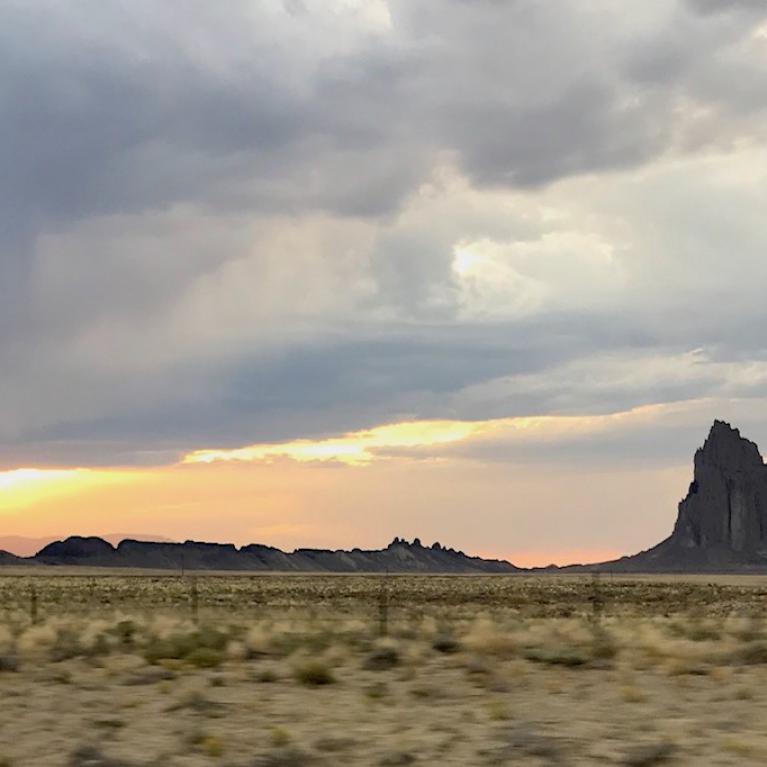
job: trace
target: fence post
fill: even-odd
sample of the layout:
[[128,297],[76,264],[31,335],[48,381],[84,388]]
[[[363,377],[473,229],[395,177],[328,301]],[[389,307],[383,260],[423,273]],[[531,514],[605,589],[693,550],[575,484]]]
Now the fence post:
[[592,593],[590,599],[592,603],[592,620],[596,623],[600,622],[601,615],[604,605],[604,601],[601,589],[600,573],[598,571],[593,573],[592,578]]
[[199,597],[197,581],[197,577],[191,577],[191,592],[190,603],[192,619],[195,624],[198,624],[199,620]]
[[379,597],[379,637],[386,637],[388,633],[388,614],[389,604],[387,579],[382,579]]
[[30,611],[30,617],[32,624],[36,624],[38,621],[38,598],[36,588],[33,581],[30,585],[30,603],[29,607]]

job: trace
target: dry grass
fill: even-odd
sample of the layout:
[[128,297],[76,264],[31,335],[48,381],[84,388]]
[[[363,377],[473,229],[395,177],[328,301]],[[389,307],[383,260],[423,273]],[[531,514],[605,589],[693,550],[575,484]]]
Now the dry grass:
[[372,667],[391,668],[401,663],[415,664],[433,654],[498,663],[520,658],[535,663],[573,667],[629,663],[640,669],[659,667],[680,674],[686,665],[697,668],[767,665],[767,625],[763,619],[735,616],[709,619],[703,624],[697,616],[607,616],[595,622],[590,615],[563,618],[481,614],[472,620],[460,617],[447,631],[444,626],[436,633],[430,622],[399,627],[393,622],[390,637],[378,638],[376,622],[320,619],[309,613],[295,612],[289,620],[249,620],[244,616],[235,616],[224,624],[210,620],[197,624],[179,615],[150,616],[115,613],[111,618],[80,615],[46,617],[34,625],[20,617],[0,622],[0,655],[31,665],[77,658],[94,659],[115,655],[138,655],[151,665],[182,665],[209,668],[267,658],[285,658],[299,654],[324,655],[333,666],[352,656],[361,658]]

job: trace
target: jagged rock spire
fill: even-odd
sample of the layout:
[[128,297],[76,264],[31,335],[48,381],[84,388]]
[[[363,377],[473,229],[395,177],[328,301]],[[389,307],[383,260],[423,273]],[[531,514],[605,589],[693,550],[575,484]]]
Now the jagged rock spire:
[[679,505],[679,512],[672,539],[685,548],[723,547],[738,552],[757,552],[767,546],[767,470],[756,444],[742,437],[739,430],[718,419],[712,426],[704,445],[696,451],[694,462],[694,478],[687,495]]
[[723,421],[715,420],[703,446],[696,451],[695,460],[696,473],[699,468],[704,470],[707,466],[729,471],[744,471],[763,468],[764,464],[757,445],[753,442],[741,436],[738,429]]

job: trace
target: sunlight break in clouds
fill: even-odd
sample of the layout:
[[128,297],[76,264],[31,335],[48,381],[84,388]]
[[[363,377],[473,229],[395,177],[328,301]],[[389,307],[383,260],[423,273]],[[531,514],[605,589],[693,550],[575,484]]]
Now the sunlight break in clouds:
[[119,482],[132,481],[139,478],[140,472],[109,470],[94,470],[77,468],[55,469],[19,468],[13,470],[0,472],[0,509],[16,509],[30,506],[51,498],[58,498],[64,495],[75,495],[96,487],[109,486]]
[[13,470],[0,473],[0,491],[5,492],[11,490],[48,483],[52,481],[64,481],[72,479],[78,473],[74,470],[46,470],[27,468],[20,468]]
[[315,441],[304,439],[283,443],[254,445],[232,450],[221,449],[197,450],[184,457],[183,463],[212,463],[218,461],[268,462],[277,458],[288,458],[298,462],[331,461],[352,465],[366,465],[374,461],[376,450],[417,448],[447,444],[462,441],[493,427],[489,422],[439,421],[416,421],[381,426],[368,430],[352,432],[339,437]]
[[204,449],[191,452],[181,460],[185,464],[231,461],[240,462],[271,462],[281,457],[301,463],[330,461],[353,466],[365,466],[378,459],[391,457],[386,452],[413,449],[421,452],[425,449],[434,448],[428,455],[454,444],[481,440],[490,438],[507,441],[562,439],[591,433],[620,423],[642,421],[674,406],[644,406],[624,412],[601,415],[569,416],[542,416],[503,418],[480,421],[436,420],[413,421],[391,424],[320,440],[303,439],[273,444],[256,444],[234,449]]

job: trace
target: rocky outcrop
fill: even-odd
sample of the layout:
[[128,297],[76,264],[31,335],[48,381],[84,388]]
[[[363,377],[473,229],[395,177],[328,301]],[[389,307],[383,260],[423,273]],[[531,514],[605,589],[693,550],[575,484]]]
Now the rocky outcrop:
[[74,536],[62,541],[55,541],[44,547],[35,557],[38,562],[43,564],[50,563],[80,565],[97,565],[103,558],[111,556],[114,552],[114,547],[106,541],[97,537],[86,537]]
[[643,571],[750,571],[767,569],[767,469],[756,444],[740,435],[739,430],[722,421],[715,420],[705,442],[695,453],[693,479],[683,500],[679,503],[677,519],[672,534],[657,546],[633,556],[587,567],[591,570],[604,569],[636,572]]
[[157,569],[273,571],[355,573],[378,572],[407,573],[507,573],[519,570],[508,562],[469,556],[462,552],[436,544],[425,548],[417,538],[411,543],[396,537],[387,548],[380,550],[350,550],[298,549],[289,553],[270,546],[252,544],[238,549],[235,545],[189,541],[177,543],[124,540],[115,546],[99,538],[70,537],[50,544],[30,559],[20,561],[51,565],[79,565],[97,567],[113,567]]
[[[0,536],[0,549],[19,557],[31,557],[48,545],[59,540],[57,536],[33,537],[13,535]],[[111,533],[98,536],[103,540],[115,545],[126,539],[161,542],[170,542],[172,539],[144,534]]]
[[4,550],[0,550],[0,566],[5,565],[24,565],[28,564],[28,560],[19,557]]
[[723,547],[744,554],[763,554],[765,550],[767,527],[767,470],[756,444],[742,437],[737,429],[722,421],[715,421],[704,445],[696,451],[694,461],[694,477],[686,497],[680,502],[678,517],[672,536],[683,548]]

